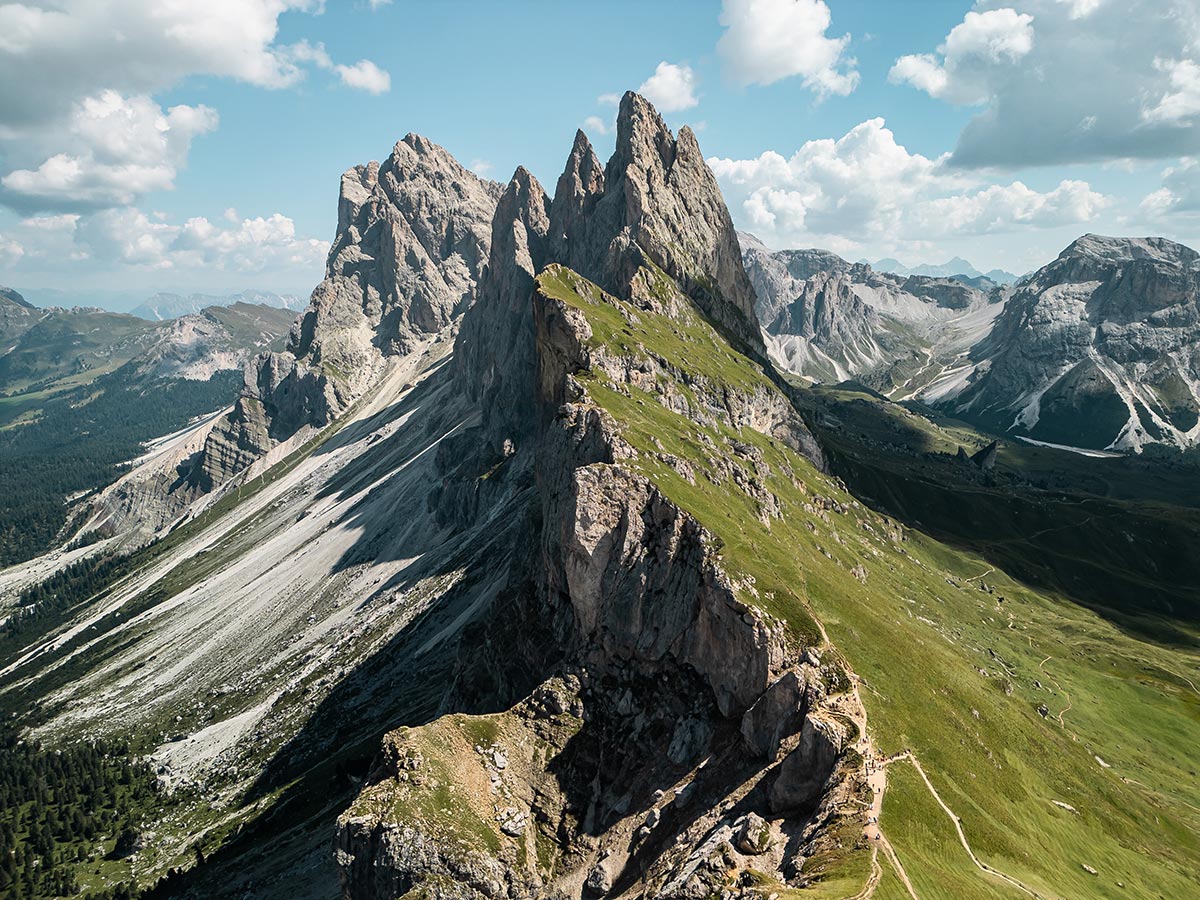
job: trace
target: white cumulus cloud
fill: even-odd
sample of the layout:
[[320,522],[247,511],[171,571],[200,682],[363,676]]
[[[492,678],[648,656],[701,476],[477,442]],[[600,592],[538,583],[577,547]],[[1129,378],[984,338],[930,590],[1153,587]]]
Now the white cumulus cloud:
[[846,55],[850,36],[830,37],[827,33],[833,23],[830,8],[823,0],[723,0],[719,22],[725,29],[717,48],[731,77],[741,84],[767,85],[788,77],[800,77],[804,85],[821,96],[850,94],[860,80],[855,60]]
[[596,115],[592,115],[585,118],[582,124],[583,129],[587,132],[600,135],[607,135],[612,129],[611,123]]
[[165,110],[147,96],[125,97],[115,91],[109,90],[83,100],[73,110],[66,123],[68,151],[52,155],[34,169],[17,169],[0,177],[4,200],[16,208],[90,208],[131,204],[147,192],[171,188],[177,171],[184,163],[193,138],[217,127],[217,113],[205,106],[178,105]]
[[685,65],[677,65],[664,61],[659,63],[653,74],[639,86],[638,92],[651,102],[661,112],[676,112],[695,107],[699,102],[695,92],[696,84],[696,77],[692,69]]
[[1088,222],[1110,203],[1108,199],[1080,181],[1064,181],[1048,192],[1037,192],[1018,180],[1008,184],[992,184],[946,165],[946,158],[932,159],[906,150],[881,118],[863,122],[838,139],[810,140],[789,157],[770,150],[755,158],[742,160],[715,158],[709,160],[739,226],[755,233],[773,246],[826,246],[844,253],[865,246],[908,247],[938,237],[989,234],[1033,227],[1048,227]]
[[154,0],[65,0],[37,5],[0,1],[0,172],[4,200],[19,209],[89,208],[128,205],[147,191],[171,187],[192,138],[216,127],[216,112],[202,105],[181,104],[162,111],[152,97],[191,76],[217,76],[273,90],[296,84],[310,68],[325,69],[347,86],[376,93],[389,89],[389,75],[367,59],[346,66],[333,61],[321,45],[282,45],[277,42],[279,17],[287,11],[321,12],[323,0],[207,0],[203,3]]
[[232,78],[269,89],[294,84],[304,74],[276,43],[279,15],[290,9],[316,11],[316,0],[208,0],[204,3],[168,2],[157,0],[63,0],[47,8],[16,3],[0,3],[0,120],[10,125],[45,120],[103,87],[127,93],[153,93],[190,75],[207,74]]
[[24,249],[22,245],[16,241],[8,238],[0,233],[0,265],[7,267],[11,266],[24,256]]
[[1192,0],[980,0],[936,51],[903,56],[893,66],[890,78],[949,102],[982,106],[960,134],[951,164],[967,167],[1011,167],[1140,159],[1165,159],[1194,153],[1200,144],[1200,4]]
[[[275,270],[312,269],[319,265],[328,251],[328,242],[297,236],[294,221],[278,213],[265,217],[251,217],[234,221],[214,222],[204,217],[192,217],[180,225],[157,220],[132,207],[109,209],[78,217],[63,234],[92,259],[100,262],[184,272],[202,272],[208,270],[249,273]],[[25,228],[32,227],[34,220],[25,220]]]
[[1152,122],[1173,123],[1184,125],[1193,123],[1200,119],[1200,62],[1190,59],[1157,61],[1157,67],[1168,74],[1169,84],[1162,96],[1154,106],[1146,109],[1143,114],[1145,119]]
[[171,267],[172,263],[168,256],[168,249],[177,231],[175,227],[164,223],[152,221],[136,208],[109,209],[80,219],[74,237],[93,256],[102,260],[161,269]]
[[365,58],[352,65],[336,64],[322,42],[314,44],[303,40],[282,49],[282,56],[293,63],[311,63],[319,69],[335,73],[346,86],[362,90],[374,94],[384,93],[390,90],[390,74]]
[[363,59],[352,65],[336,65],[334,70],[345,85],[374,94],[380,94],[388,92],[391,86],[390,76],[388,72],[380,68],[374,63],[369,60]]
[[954,27],[938,50],[938,55],[926,54],[902,56],[889,72],[889,79],[895,83],[907,83],[935,97],[961,104],[976,104],[985,102],[990,94],[990,79],[995,68],[1016,64],[1032,50],[1034,42],[1033,16],[1007,8],[981,12],[968,12],[962,23]]
[[1162,174],[1162,187],[1146,196],[1142,201],[1138,210],[1141,219],[1153,223],[1160,223],[1165,217],[1180,216],[1200,216],[1200,158],[1185,157],[1176,164],[1165,169]]

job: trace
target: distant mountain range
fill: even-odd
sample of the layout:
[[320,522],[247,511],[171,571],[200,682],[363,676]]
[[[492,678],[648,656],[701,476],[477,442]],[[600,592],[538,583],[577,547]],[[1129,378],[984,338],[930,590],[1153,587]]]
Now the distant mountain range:
[[43,308],[59,307],[68,309],[73,307],[100,308],[111,312],[128,313],[144,319],[159,320],[200,312],[204,308],[219,306],[227,307],[239,302],[264,305],[297,311],[303,308],[307,301],[294,294],[255,289],[232,292],[193,293],[159,292],[149,296],[143,291],[82,288],[71,289],[20,287],[20,294],[28,305]]
[[242,367],[261,352],[282,349],[295,315],[291,311],[259,304],[236,303],[158,322],[92,307],[39,309],[16,291],[0,287],[0,568],[45,549],[75,512],[67,499],[84,496],[114,480],[125,462],[142,454],[143,443],[184,427],[193,419],[234,403],[243,385]]
[[133,308],[130,313],[141,318],[151,320],[165,320],[196,313],[211,307],[229,307],[239,303],[262,305],[295,311],[302,309],[306,302],[291,294],[279,294],[269,291],[249,290],[227,295],[212,295],[196,293],[186,295],[164,292],[157,293],[141,304]]
[[19,291],[0,287],[0,396],[12,401],[0,408],[0,428],[24,413],[39,409],[48,399],[94,382],[98,378],[126,367],[127,376],[140,382],[177,378],[205,381],[218,371],[239,371],[247,360],[261,351],[281,346],[294,318],[292,311],[268,305],[241,302],[207,307],[198,312],[154,323],[130,314],[89,307],[41,309],[30,304]]
[[857,380],[895,400],[917,400],[996,431],[1043,442],[1097,450],[1136,451],[1154,443],[1184,448],[1200,444],[1200,253],[1163,238],[1117,238],[1085,234],[1047,265],[1014,283],[1001,283],[957,258],[934,270],[964,270],[947,277],[881,272],[864,263],[852,264],[824,250],[769,251],[750,236],[741,238],[746,268],[758,292],[758,312],[769,347],[781,365],[818,383]]
[[909,268],[894,258],[882,259],[870,264],[875,270],[900,275],[919,275],[933,277],[938,277],[974,279],[983,277],[998,284],[1010,284],[1016,282],[1020,276],[998,268],[983,273],[965,259],[956,256],[942,265],[923,263]]

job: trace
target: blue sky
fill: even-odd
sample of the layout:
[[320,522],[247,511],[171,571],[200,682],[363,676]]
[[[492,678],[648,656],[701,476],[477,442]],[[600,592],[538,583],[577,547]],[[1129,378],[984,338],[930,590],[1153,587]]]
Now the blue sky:
[[338,176],[351,164],[385,157],[394,141],[414,130],[445,146],[465,164],[502,181],[521,163],[552,188],[577,128],[584,125],[602,153],[611,149],[612,94],[641,87],[674,127],[690,124],[717,174],[736,222],[775,246],[824,246],[853,259],[894,256],[910,264],[962,255],[981,267],[1025,271],[1046,262],[1080,233],[1161,234],[1196,245],[1200,239],[1200,29],[1198,0],[703,0],[589,3],[347,0],[206,0],[165,11],[151,0],[67,0],[19,5],[0,2],[0,283],[84,292],[219,291],[255,287],[306,294],[318,280],[335,223]]

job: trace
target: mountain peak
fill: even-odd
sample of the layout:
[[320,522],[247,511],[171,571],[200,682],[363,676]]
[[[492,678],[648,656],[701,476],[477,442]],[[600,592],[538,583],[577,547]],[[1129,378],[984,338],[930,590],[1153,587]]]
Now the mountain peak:
[[534,325],[530,304],[536,274],[547,262],[547,237],[550,226],[550,201],[539,181],[523,165],[516,169],[499,200],[492,219],[489,257],[478,283],[476,303],[465,313],[455,346],[456,374],[468,397],[481,402],[487,437],[499,447],[503,441],[527,430],[532,419],[535,374]]
[[590,214],[596,202],[604,194],[605,178],[604,168],[597,156],[587,136],[582,130],[578,130],[565,167],[557,182],[551,209],[551,220],[557,224],[550,236],[553,251],[556,258],[566,259],[569,251],[567,235],[578,230],[578,223],[581,218]]
[[450,155],[445,149],[431,140],[421,135],[414,132],[409,132],[397,145],[404,144],[418,154],[423,155]]
[[[640,263],[629,251],[635,250],[674,279],[708,316],[748,347],[763,353],[761,333],[754,311],[755,294],[744,269],[734,226],[716,180],[704,159],[692,130],[683,128],[677,140],[652,104],[632,90],[622,97],[618,114],[616,148],[602,175],[590,156],[591,148],[578,137],[560,185],[589,194],[583,202],[567,202],[557,197],[551,229],[561,262],[615,294],[627,297]],[[585,204],[589,215],[580,214]]]
[[655,156],[660,167],[669,167],[674,160],[675,142],[666,123],[651,103],[640,95],[632,91],[626,91],[620,103],[616,126],[616,148],[610,167],[615,164],[622,167],[634,164],[654,165]]
[[486,179],[482,179],[461,164],[447,149],[423,136],[412,132],[395,144],[391,155],[379,168],[380,178],[384,180],[389,173],[399,182],[415,177],[421,177],[436,185],[447,184],[453,191],[458,184],[495,184]]
[[11,288],[0,286],[0,300],[8,301],[23,308],[32,310],[37,308],[33,304],[29,302],[18,292]]
[[1188,265],[1200,258],[1200,253],[1187,246],[1162,237],[1148,237],[1142,238],[1106,236],[1088,233],[1075,240],[1060,254],[1058,258],[1084,257],[1116,263],[1128,262],[1139,259],[1145,259],[1178,265]]

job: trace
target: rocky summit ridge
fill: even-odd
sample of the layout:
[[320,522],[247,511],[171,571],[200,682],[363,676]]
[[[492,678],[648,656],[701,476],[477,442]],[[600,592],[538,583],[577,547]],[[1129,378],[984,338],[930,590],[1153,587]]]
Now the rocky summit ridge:
[[[523,270],[527,281],[551,261],[575,267],[618,296],[628,298],[650,290],[642,273],[651,265],[669,275],[741,347],[759,356],[765,352],[754,309],[754,292],[743,267],[729,212],[692,132],[685,126],[675,138],[653,106],[632,91],[621,100],[615,153],[603,168],[584,133],[578,132],[553,201],[532,175],[520,168],[508,190],[465,169],[442,147],[417,134],[406,135],[385,162],[355,166],[341,177],[337,227],[324,278],[294,326],[285,351],[263,354],[246,369],[244,387],[233,411],[210,429],[183,478],[173,480],[172,495],[151,529],[168,525],[183,507],[217,491],[276,448],[291,449],[331,423],[414,351],[449,352],[448,341],[481,291],[524,299],[523,287],[499,283]],[[479,335],[462,346],[460,365],[472,366],[466,390],[509,401],[529,393],[492,384],[499,370],[487,360],[509,349],[495,337],[516,338],[522,318],[497,314]],[[504,240],[501,258],[494,258],[490,245],[494,235]]]
[[617,122],[615,152],[602,172],[584,133],[578,133],[564,173],[559,180],[551,222],[551,241],[557,260],[624,298],[636,291],[634,264],[639,254],[667,273],[711,317],[747,348],[761,353],[763,346],[754,311],[755,294],[742,265],[735,230],[713,174],[705,162],[693,131],[685,125],[674,138],[658,112],[643,97],[628,91],[621,100]]

